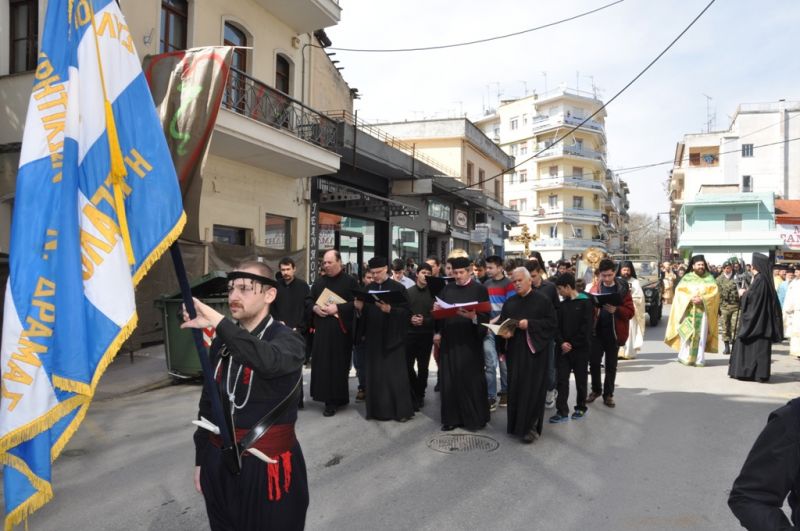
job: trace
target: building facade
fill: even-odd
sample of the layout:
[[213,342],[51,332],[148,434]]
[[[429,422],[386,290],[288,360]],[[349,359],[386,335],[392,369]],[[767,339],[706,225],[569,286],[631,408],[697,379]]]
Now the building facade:
[[[518,167],[505,178],[505,204],[519,212],[521,223],[511,233],[507,246],[508,253],[522,255],[525,244],[518,239],[523,224],[535,240],[527,244],[529,248],[539,251],[546,260],[569,258],[591,246],[614,252],[621,251],[627,216],[627,186],[607,169],[606,157],[605,110],[583,123],[590,116],[603,105],[593,94],[562,87],[543,95],[534,94],[520,99],[502,102],[496,112],[475,123],[517,161]],[[556,141],[576,126],[580,127],[562,140]]]
[[[759,200],[766,211],[771,212],[773,227],[763,233],[762,241],[749,241],[759,251],[774,251],[780,247],[776,242],[774,231],[775,215],[775,199],[800,199],[800,146],[789,140],[800,136],[800,121],[795,119],[800,113],[800,102],[780,101],[768,103],[745,103],[739,105],[728,130],[687,135],[677,144],[669,182],[671,225],[671,240],[677,243],[677,250],[685,254],[691,251],[696,240],[682,233],[688,226],[684,221],[700,202],[706,212],[711,212],[718,216],[717,225],[724,231],[732,227],[734,241],[739,235],[738,223],[725,225],[725,216],[737,212],[725,212],[725,208],[713,209],[708,202],[717,195],[708,190],[725,190],[725,198],[719,205],[730,205],[733,197],[739,195],[737,201],[753,204],[756,198],[773,194],[774,200]],[[723,241],[731,240],[730,235],[725,232],[720,236]]]

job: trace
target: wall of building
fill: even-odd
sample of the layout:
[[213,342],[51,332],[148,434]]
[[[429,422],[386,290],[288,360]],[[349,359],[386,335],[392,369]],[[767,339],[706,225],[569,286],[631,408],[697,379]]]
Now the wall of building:
[[[325,49],[314,46],[306,49],[306,59],[310,64],[310,83],[307,82],[309,95],[307,103],[310,107],[319,111],[335,111],[344,110],[349,113],[353,113],[353,102],[349,86],[326,53]],[[319,42],[315,40],[316,45]]]
[[306,238],[308,231],[308,208],[303,199],[308,180],[291,178],[269,172],[228,159],[210,155],[204,169],[203,192],[200,205],[200,231],[206,241],[213,240],[213,225],[223,225],[248,229],[252,229],[256,245],[265,245],[265,215],[270,214],[292,219],[292,249],[300,249],[306,246]]

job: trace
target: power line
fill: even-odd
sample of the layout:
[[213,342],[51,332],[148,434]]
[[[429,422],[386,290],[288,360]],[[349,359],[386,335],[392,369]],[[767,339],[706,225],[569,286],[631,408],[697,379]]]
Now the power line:
[[542,25],[535,27],[503,35],[491,37],[470,41],[434,46],[407,48],[379,49],[363,49],[351,48],[331,47],[325,48],[329,50],[366,53],[387,53],[410,52],[438,50],[472,45],[499,40],[532,32],[551,27],[578,19],[598,12],[623,2],[625,0],[617,0],[603,6],[572,16]]
[[[620,175],[624,175],[645,169],[670,164],[674,164],[674,159],[670,159],[670,160],[654,163],[647,164],[614,170],[611,170]],[[781,140],[769,143],[752,146],[754,151],[759,148],[762,148],[800,140],[800,137],[797,137],[789,139]],[[741,148],[720,152],[719,156],[730,154],[739,153],[741,152]],[[681,158],[681,164],[690,158],[685,156]]]
[[501,176],[538,157],[547,150],[561,142],[585,124],[602,111],[622,94],[640,78],[668,51],[675,45],[678,41],[701,17],[717,0],[711,0],[694,18],[661,52],[630,81],[612,97],[591,114],[558,138],[550,145],[540,150],[532,156],[516,164],[512,167],[502,172],[474,183],[453,189],[449,191],[451,193],[481,185],[486,182],[491,181]]

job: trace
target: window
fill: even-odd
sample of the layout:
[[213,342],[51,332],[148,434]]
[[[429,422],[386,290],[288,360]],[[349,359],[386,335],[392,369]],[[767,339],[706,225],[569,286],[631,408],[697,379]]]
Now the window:
[[450,206],[440,202],[436,201],[431,201],[428,206],[428,214],[432,217],[449,221],[451,218],[451,213]]
[[558,196],[556,195],[550,195],[548,198],[548,204],[549,208],[553,209],[557,208],[558,204]]
[[550,226],[549,232],[550,238],[558,238],[558,228],[557,224],[554,224]]
[[690,153],[689,158],[689,162],[691,166],[699,166],[700,164],[700,153]]
[[511,208],[513,210],[518,211],[519,209],[519,207],[518,200],[510,200],[509,203],[509,208]]
[[498,202],[502,203],[502,183],[501,179],[495,179],[494,183],[495,191],[495,198]]
[[581,228],[573,228],[574,236],[574,237],[578,239],[582,239],[583,237],[583,229]]
[[552,177],[557,177],[558,175],[558,166],[550,166],[549,169],[549,176]]
[[737,213],[735,214],[725,214],[725,232],[740,232],[742,229],[742,213]]
[[514,184],[515,182],[516,172],[511,172],[509,175],[509,184]]
[[[232,70],[230,71],[227,89],[225,95],[225,104],[241,113],[245,113],[246,87],[246,79],[245,75],[247,67],[247,61],[246,50],[242,49],[234,49],[231,61]],[[247,46],[247,38],[244,32],[230,22],[226,22],[224,26],[224,44],[228,46]]]
[[519,144],[519,154],[522,156],[527,155],[528,151],[528,148],[527,143],[524,142]]
[[527,182],[527,170],[520,170],[519,175],[519,181],[520,183],[524,183]]
[[250,230],[242,228],[219,225],[213,225],[213,234],[214,242],[245,246],[251,245]]
[[15,0],[10,2],[10,73],[30,71],[36,69],[38,48],[38,0]]
[[276,57],[276,73],[275,88],[288,95],[290,94],[291,64],[289,60],[282,54],[278,54]]
[[741,156],[744,157],[753,157],[753,144],[742,144],[741,151]]
[[183,50],[187,48],[187,35],[188,5],[186,0],[162,0],[161,7],[161,22],[160,53],[164,53],[179,50]]
[[493,134],[494,138],[498,139],[500,136],[500,129],[499,127],[495,127],[493,130]]
[[292,219],[266,214],[265,217],[265,241],[264,246],[268,248],[284,251],[291,251],[291,235]]
[[582,178],[583,176],[583,168],[581,167],[573,167],[572,170],[572,176],[576,178]]
[[742,178],[741,192],[752,192],[753,190],[752,181],[752,177],[749,175],[743,175]]
[[523,199],[525,198],[519,200],[519,210],[522,211],[526,211],[527,209],[527,199]]
[[515,130],[518,129],[518,117],[515,117],[510,119],[510,128],[511,130]]
[[479,177],[480,189],[484,189],[486,184],[485,179],[486,179],[485,175],[485,171],[483,169],[479,169]]
[[516,157],[518,153],[518,145],[516,144],[512,144],[510,147],[510,155]]
[[522,124],[523,126],[528,124],[528,116],[527,114],[523,114],[522,117]]
[[583,201],[583,197],[579,196],[573,196],[573,208],[578,209],[583,209],[583,205],[584,205]]

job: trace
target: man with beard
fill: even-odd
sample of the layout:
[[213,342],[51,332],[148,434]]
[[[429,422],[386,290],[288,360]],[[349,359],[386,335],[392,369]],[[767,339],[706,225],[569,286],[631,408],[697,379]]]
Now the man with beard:
[[[489,311],[481,312],[459,308],[456,316],[438,320],[434,343],[439,345],[439,361],[442,431],[450,431],[458,427],[474,430],[483,428],[489,420],[489,411],[486,400],[487,395],[482,340],[486,330],[481,324],[489,322]],[[439,298],[448,304],[489,302],[487,289],[472,278],[470,260],[463,257],[449,258],[455,282],[447,284],[439,294]],[[436,302],[434,310],[442,309]]]
[[723,354],[729,355],[731,351],[730,348],[733,341],[738,322],[740,307],[740,296],[733,275],[733,269],[730,261],[723,262],[722,272],[716,279],[716,281],[720,295],[720,307],[721,329],[724,346]]
[[[424,405],[424,399],[426,391],[433,340],[434,324],[431,314],[434,298],[428,286],[428,278],[432,273],[432,267],[427,263],[421,263],[418,269],[415,286],[408,289],[407,294],[409,299],[411,316],[406,345],[407,370],[414,399],[414,409],[418,412]],[[417,367],[416,373],[414,369],[415,362]]]
[[277,297],[274,304],[273,313],[275,318],[305,338],[307,332],[307,310],[305,306],[310,289],[307,283],[303,279],[296,277],[296,265],[292,258],[284,256],[279,263],[280,273],[281,278],[277,281]]
[[768,256],[754,252],[752,260],[754,278],[750,287],[742,301],[739,327],[730,361],[728,373],[730,377],[748,381],[756,379],[764,384],[770,379],[771,345],[783,340],[783,327],[782,316],[771,274],[771,264]]
[[624,261],[620,263],[619,272],[619,276],[628,283],[635,311],[634,317],[629,320],[629,331],[627,341],[619,349],[618,357],[627,360],[635,359],[642,346],[643,346],[645,325],[645,297],[632,262],[630,261]]
[[389,278],[387,258],[374,257],[369,260],[368,265],[373,277],[372,283],[365,287],[365,291],[379,291],[400,292],[402,302],[390,304],[381,301],[367,302],[357,299],[353,305],[362,316],[365,333],[366,355],[366,419],[408,421],[413,415],[412,395],[406,369],[405,344],[410,312],[405,287],[393,279]]
[[664,341],[669,346],[678,353],[678,362],[690,366],[704,366],[705,352],[717,353],[718,349],[718,335],[717,320],[720,301],[719,291],[714,278],[707,271],[704,255],[694,255],[690,262],[692,272],[685,274],[676,287]]
[[[302,338],[270,315],[270,307],[278,294],[271,270],[263,263],[247,260],[228,275],[228,302],[234,322],[195,298],[196,316],[192,321],[185,312],[182,328],[216,328],[216,336],[210,348],[211,367],[215,367],[216,382],[225,408],[229,407],[237,442],[243,441],[264,422],[266,416],[294,392],[302,370],[304,347]],[[211,529],[235,529],[240,530],[273,529],[302,530],[304,526],[309,497],[305,462],[294,428],[297,417],[297,400],[286,402],[283,410],[278,409],[270,429],[255,441],[242,456],[240,474],[229,470],[220,436],[210,431],[213,426],[202,420],[212,418],[209,392],[204,387],[199,404],[198,428],[194,435],[196,451],[194,484],[204,498]]]
[[[323,415],[329,417],[335,415],[337,408],[349,403],[349,385],[348,380],[351,362],[351,354],[353,342],[353,290],[358,288],[357,280],[344,272],[339,251],[331,250],[324,253],[322,266],[325,274],[313,283],[307,305],[312,308],[315,334],[312,352],[312,367],[310,393],[313,400],[324,402],[325,406]],[[326,288],[346,302],[338,304],[322,300],[319,306],[317,301]]]
[[517,327],[513,332],[505,332],[504,336],[508,341],[508,359],[509,381],[507,424],[507,433],[521,437],[524,443],[533,443],[541,435],[544,415],[546,388],[549,359],[548,346],[553,340],[556,329],[556,316],[553,304],[542,294],[533,291],[531,281],[531,275],[525,267],[513,270],[512,277],[516,295],[505,302],[499,320],[502,324],[507,318],[518,321]]

